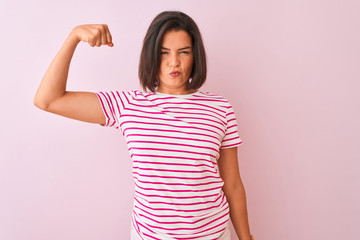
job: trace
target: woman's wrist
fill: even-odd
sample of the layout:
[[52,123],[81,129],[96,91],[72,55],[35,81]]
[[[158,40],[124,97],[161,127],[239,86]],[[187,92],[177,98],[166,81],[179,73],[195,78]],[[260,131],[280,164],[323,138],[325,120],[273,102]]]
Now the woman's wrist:
[[74,29],[72,29],[68,36],[68,40],[69,39],[73,42],[77,44],[81,41],[79,40],[77,35]]

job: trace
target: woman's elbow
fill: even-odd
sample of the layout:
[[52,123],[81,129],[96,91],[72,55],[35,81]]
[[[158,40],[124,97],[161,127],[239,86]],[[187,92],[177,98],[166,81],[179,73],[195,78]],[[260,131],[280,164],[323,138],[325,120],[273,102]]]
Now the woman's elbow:
[[46,110],[48,106],[49,105],[44,102],[45,101],[40,101],[42,100],[38,98],[37,95],[36,95],[33,100],[33,104],[37,107],[42,110]]

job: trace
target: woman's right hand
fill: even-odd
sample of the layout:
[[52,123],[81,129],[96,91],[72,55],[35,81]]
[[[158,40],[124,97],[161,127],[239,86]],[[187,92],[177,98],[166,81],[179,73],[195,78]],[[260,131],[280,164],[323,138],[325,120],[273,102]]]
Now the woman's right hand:
[[79,25],[73,28],[71,32],[76,38],[79,41],[88,42],[88,44],[92,47],[96,46],[99,47],[102,45],[108,45],[109,47],[113,47],[114,45],[112,42],[112,37],[108,28],[107,24],[91,24],[87,25]]

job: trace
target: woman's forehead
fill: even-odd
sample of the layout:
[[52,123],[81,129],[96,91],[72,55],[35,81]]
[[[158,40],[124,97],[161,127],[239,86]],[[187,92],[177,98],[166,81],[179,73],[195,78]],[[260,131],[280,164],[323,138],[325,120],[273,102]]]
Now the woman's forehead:
[[161,47],[171,49],[175,49],[187,47],[192,47],[192,41],[190,36],[186,31],[182,30],[170,30],[166,32],[165,32],[163,36],[162,41]]

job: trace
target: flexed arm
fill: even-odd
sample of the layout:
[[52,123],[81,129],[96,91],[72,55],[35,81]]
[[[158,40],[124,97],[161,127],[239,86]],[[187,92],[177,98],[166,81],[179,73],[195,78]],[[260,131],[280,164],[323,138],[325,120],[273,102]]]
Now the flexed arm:
[[80,41],[88,42],[91,47],[104,45],[108,45],[110,47],[114,46],[110,32],[106,24],[95,24],[93,25],[80,25],[73,28],[59,51],[51,63],[42,80],[34,98],[34,105],[43,110],[70,118],[93,123],[105,124],[105,117],[103,113],[99,102],[95,93],[89,92],[75,92],[67,91],[66,87],[70,63],[75,50]]

